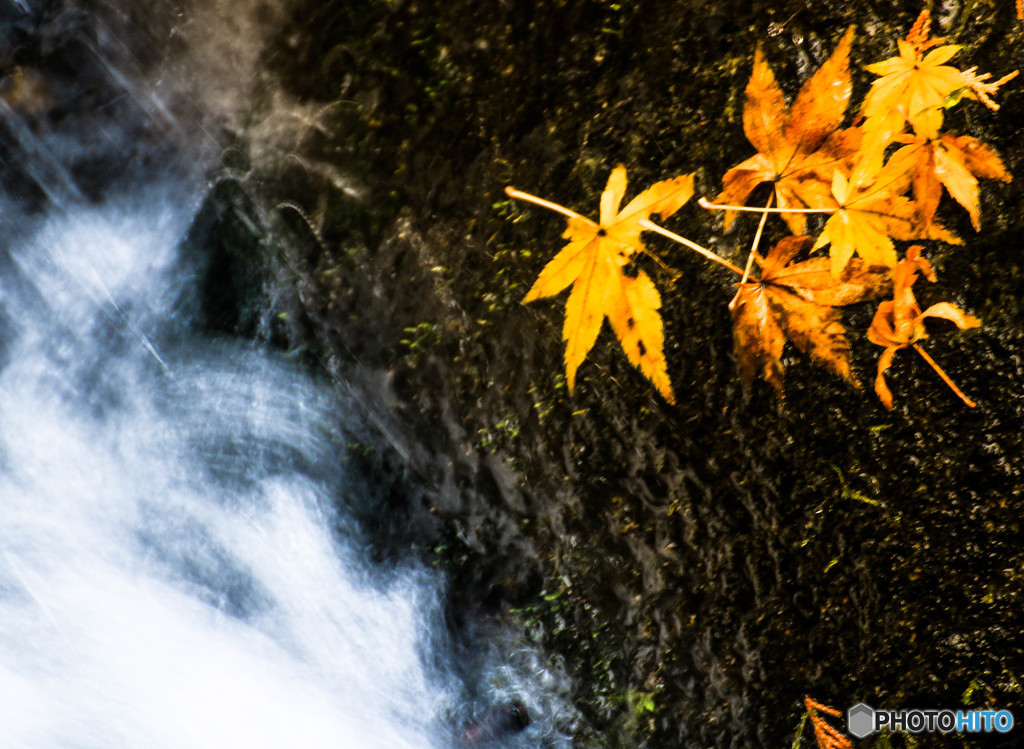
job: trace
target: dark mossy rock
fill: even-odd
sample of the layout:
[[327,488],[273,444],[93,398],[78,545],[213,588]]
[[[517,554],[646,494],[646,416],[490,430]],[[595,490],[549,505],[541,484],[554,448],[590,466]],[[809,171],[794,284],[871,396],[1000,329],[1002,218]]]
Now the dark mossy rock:
[[[744,392],[732,352],[729,274],[678,248],[653,239],[651,249],[683,274],[674,284],[651,262],[647,267],[663,290],[668,362],[679,405],[667,405],[629,364],[606,329],[569,395],[562,375],[561,306],[556,300],[523,306],[520,298],[561,243],[563,218],[505,198],[506,183],[592,213],[611,167],[624,163],[636,190],[660,178],[697,170],[699,194],[715,195],[724,171],[753,153],[741,128],[743,90],[759,43],[789,96],[828,55],[848,25],[854,24],[854,102],[860,101],[872,78],[861,65],[891,56],[920,9],[901,3],[498,2],[493,1],[299,2],[290,27],[266,57],[296,100],[320,107],[321,122],[298,147],[302,165],[265,166],[259,178],[281,207],[275,291],[295,325],[282,330],[354,390],[381,438],[366,470],[395,472],[374,523],[389,549],[410,545],[451,569],[453,611],[478,611],[528,626],[575,676],[579,745],[675,747],[776,747],[791,744],[806,694],[832,705],[1024,708],[1024,637],[1017,622],[1024,592],[1024,418],[1020,186],[982,182],[982,232],[975,235],[963,210],[946,200],[941,219],[967,240],[962,248],[926,243],[940,282],[916,287],[922,304],[947,299],[984,318],[984,328],[961,332],[937,325],[927,347],[979,406],[967,409],[913,352],[901,352],[889,375],[897,406],[888,413],[869,390],[879,350],[863,336],[873,310],[859,307],[846,314],[861,392],[788,351],[785,408],[762,381]],[[965,46],[956,60],[999,75],[1021,65],[1022,28],[1011,3],[982,1],[936,7],[936,28]],[[950,112],[948,127],[992,144],[1022,180],[1023,83],[1001,92],[999,114],[971,102]],[[691,204],[669,226],[738,261],[753,233],[754,218],[723,235],[720,219]],[[350,176],[357,188],[326,178],[318,163]],[[963,746],[954,735],[928,738],[929,746]]]

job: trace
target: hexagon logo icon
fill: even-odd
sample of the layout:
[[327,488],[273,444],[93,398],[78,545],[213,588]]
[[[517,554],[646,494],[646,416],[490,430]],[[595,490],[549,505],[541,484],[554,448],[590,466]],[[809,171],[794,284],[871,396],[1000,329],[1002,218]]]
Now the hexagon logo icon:
[[856,738],[863,738],[873,732],[874,728],[874,709],[863,703],[859,703],[848,710],[848,732]]

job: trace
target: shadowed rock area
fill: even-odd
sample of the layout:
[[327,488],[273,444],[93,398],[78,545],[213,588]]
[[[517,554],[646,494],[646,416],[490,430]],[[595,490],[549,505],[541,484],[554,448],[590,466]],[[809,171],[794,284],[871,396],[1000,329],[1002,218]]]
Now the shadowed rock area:
[[[968,410],[915,354],[901,352],[888,376],[897,407],[887,413],[869,389],[879,351],[864,338],[874,306],[846,311],[860,393],[788,348],[785,409],[761,380],[745,393],[733,354],[728,302],[735,280],[691,253],[651,237],[650,250],[683,274],[675,283],[650,260],[640,260],[663,292],[667,360],[679,404],[667,405],[627,361],[606,326],[569,395],[562,372],[561,299],[521,306],[520,299],[561,244],[564,218],[505,198],[507,183],[593,215],[609,171],[620,162],[628,167],[632,194],[657,180],[697,170],[697,195],[715,196],[725,170],[754,153],[740,125],[744,92],[756,44],[761,44],[787,96],[827,57],[848,24],[856,24],[853,103],[859,104],[872,79],[860,66],[892,56],[920,7],[894,3],[507,2],[300,2],[279,41],[264,55],[271,72],[307,115],[291,149],[269,159],[252,146],[252,162],[213,192],[189,243],[212,256],[204,308],[213,329],[268,337],[339,378],[365,416],[365,440],[338,454],[367,477],[366,540],[383,560],[411,552],[451,571],[450,627],[461,633],[469,611],[528,630],[575,678],[578,746],[790,747],[807,695],[843,709],[861,700],[879,707],[1009,708],[1024,721],[1024,640],[1017,620],[1024,597],[1022,328],[1021,196],[1024,83],[1015,80],[1000,95],[997,115],[972,102],[950,111],[946,130],[971,134],[998,149],[1017,182],[982,181],[982,232],[975,234],[966,213],[946,198],[940,219],[967,241],[963,248],[924,242],[940,281],[914,287],[922,306],[945,299],[984,319],[983,328],[961,332],[938,323],[926,347],[979,406]],[[937,29],[965,46],[955,60],[999,76],[1024,64],[1013,3],[983,1],[937,7]],[[751,217],[723,235],[721,218],[689,203],[666,225],[740,263],[757,224]],[[923,737],[929,746],[995,745],[954,735]],[[772,221],[765,240],[782,237],[782,223]],[[251,254],[268,267],[262,284]]]

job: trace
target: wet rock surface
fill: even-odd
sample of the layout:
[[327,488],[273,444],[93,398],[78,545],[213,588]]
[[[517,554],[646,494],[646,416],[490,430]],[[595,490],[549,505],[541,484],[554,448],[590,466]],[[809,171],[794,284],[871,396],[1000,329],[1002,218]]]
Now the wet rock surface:
[[[975,235],[964,212],[946,200],[941,218],[967,240],[963,248],[927,243],[940,283],[915,288],[923,305],[946,298],[984,319],[978,331],[937,330],[927,348],[980,406],[967,410],[917,357],[901,354],[889,374],[897,408],[887,413],[870,391],[878,352],[863,336],[874,307],[858,306],[847,313],[856,374],[867,387],[860,393],[788,350],[785,409],[762,381],[745,394],[738,377],[728,313],[733,278],[678,247],[647,243],[683,275],[674,283],[648,263],[663,293],[668,362],[679,405],[668,406],[628,363],[606,328],[569,395],[562,376],[561,303],[518,303],[538,272],[561,246],[562,217],[506,200],[507,183],[592,214],[610,168],[625,163],[634,189],[696,169],[698,194],[715,195],[723,172],[752,153],[739,120],[754,47],[761,44],[788,96],[825,59],[848,24],[856,24],[853,101],[859,103],[872,78],[860,66],[892,55],[920,8],[898,4],[704,3],[308,3],[294,13],[294,26],[268,58],[293,96],[323,106],[293,165],[276,174],[274,185],[294,206],[281,211],[284,281],[299,290],[289,317],[293,346],[303,342],[330,371],[352,383],[384,438],[358,459],[394,484],[373,521],[392,548],[410,546],[451,569],[452,612],[475,610],[526,626],[576,678],[579,745],[756,747],[791,743],[806,694],[833,705],[1023,707],[1024,652],[1017,617],[1024,593],[1022,383],[1020,192],[1024,95],[1011,83],[997,115],[974,104],[949,113],[948,130],[972,134],[999,149],[1016,183],[982,182],[982,232]],[[998,76],[1020,66],[1021,27],[1009,3],[977,3],[937,9],[937,30],[965,46],[957,59]],[[754,232],[753,218],[724,235],[719,218],[687,205],[668,226],[738,260]],[[340,185],[330,165],[360,180]],[[929,745],[963,745],[951,737],[929,737]]]

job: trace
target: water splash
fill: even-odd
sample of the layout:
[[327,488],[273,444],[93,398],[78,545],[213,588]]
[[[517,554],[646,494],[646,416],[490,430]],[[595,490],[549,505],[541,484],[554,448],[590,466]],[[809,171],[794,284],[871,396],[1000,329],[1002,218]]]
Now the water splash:
[[0,723],[0,745],[29,747],[118,746],[427,746],[444,693],[424,675],[417,649],[432,593],[414,571],[399,577],[383,592],[364,587],[348,573],[356,565],[337,544],[331,529],[342,523],[327,510],[345,478],[329,460],[341,438],[337,404],[330,394],[268,354],[242,343],[185,338],[167,346],[163,318],[173,301],[160,282],[178,270],[171,252],[184,222],[168,208],[125,214],[109,206],[54,220],[11,254],[1,310],[19,333],[6,341],[7,363],[0,376],[0,699],[15,719]]

